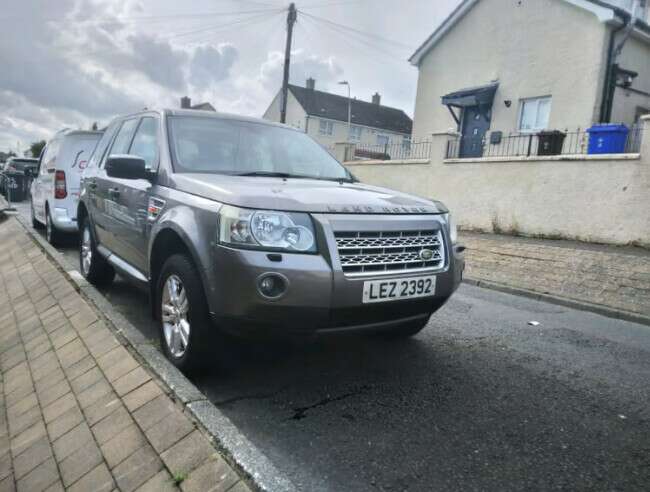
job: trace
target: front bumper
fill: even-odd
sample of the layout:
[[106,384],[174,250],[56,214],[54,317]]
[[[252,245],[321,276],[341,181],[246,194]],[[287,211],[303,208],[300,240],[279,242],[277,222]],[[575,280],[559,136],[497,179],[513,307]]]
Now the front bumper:
[[[426,319],[446,301],[460,284],[465,263],[462,249],[448,243],[448,234],[444,234],[446,253],[445,266],[433,271],[414,272],[404,271],[386,274],[351,277],[342,272],[333,231],[342,226],[341,221],[348,220],[347,227],[372,229],[386,223],[381,217],[355,216],[318,216],[314,216],[320,255],[284,253],[274,255],[264,251],[236,249],[217,245],[214,251],[212,277],[208,298],[212,317],[219,327],[230,333],[241,336],[277,336],[309,335],[326,332],[381,330],[390,329],[406,322]],[[366,304],[362,303],[363,282],[370,280],[420,276],[436,274],[436,288],[434,297]],[[285,295],[275,300],[265,298],[257,291],[257,278],[268,273],[279,274],[287,280],[288,286]],[[437,216],[419,216],[415,219],[408,217],[402,220],[416,220],[422,223],[433,220],[442,220]],[[396,220],[392,217],[385,220]]]

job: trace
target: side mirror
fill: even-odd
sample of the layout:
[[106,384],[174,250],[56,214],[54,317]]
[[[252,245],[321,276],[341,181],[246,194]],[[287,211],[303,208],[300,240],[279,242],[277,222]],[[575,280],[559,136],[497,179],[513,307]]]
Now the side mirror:
[[131,155],[112,155],[108,157],[105,166],[107,176],[120,179],[150,179],[150,174],[146,167],[145,160],[140,157]]

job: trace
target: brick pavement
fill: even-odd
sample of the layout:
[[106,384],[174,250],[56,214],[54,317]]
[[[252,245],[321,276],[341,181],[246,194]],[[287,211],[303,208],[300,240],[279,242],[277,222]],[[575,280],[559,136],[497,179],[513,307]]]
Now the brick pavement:
[[476,280],[485,280],[513,287],[561,297],[633,313],[650,316],[650,251],[640,248],[585,244],[572,241],[549,240],[464,232],[460,234],[461,242],[466,246],[467,277]]
[[169,397],[164,389],[118,340],[109,328],[13,219],[0,222],[0,491],[112,491],[163,491],[167,490],[244,492],[250,489],[217,452],[208,439]]

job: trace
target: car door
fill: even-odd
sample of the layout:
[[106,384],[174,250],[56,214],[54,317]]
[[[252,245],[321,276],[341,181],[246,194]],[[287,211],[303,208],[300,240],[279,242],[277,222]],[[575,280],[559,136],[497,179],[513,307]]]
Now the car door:
[[107,177],[105,169],[106,160],[112,155],[127,154],[138,122],[137,116],[122,121],[109,150],[104,157],[94,180],[96,209],[95,218],[95,231],[98,237],[99,243],[120,257],[118,236],[122,234],[126,211],[118,202],[119,187],[124,180]]
[[[123,214],[120,219],[118,229],[119,237],[116,238],[116,253],[126,261],[143,273],[148,270],[147,254],[148,218],[147,212],[148,206],[148,201],[152,185],[151,181],[144,179],[124,179],[122,180],[113,180],[118,188],[115,200]],[[143,116],[140,120],[129,149],[126,153],[143,158],[149,170],[155,171],[158,166],[159,119],[154,116]]]
[[99,239],[99,231],[104,230],[97,225],[103,223],[101,215],[103,206],[99,202],[99,196],[97,191],[98,185],[97,183],[102,164],[114,137],[117,129],[121,125],[121,121],[117,120],[112,122],[106,130],[94,150],[81,176],[80,189],[81,194],[84,195],[84,202],[88,212],[93,227],[95,227],[95,234]]

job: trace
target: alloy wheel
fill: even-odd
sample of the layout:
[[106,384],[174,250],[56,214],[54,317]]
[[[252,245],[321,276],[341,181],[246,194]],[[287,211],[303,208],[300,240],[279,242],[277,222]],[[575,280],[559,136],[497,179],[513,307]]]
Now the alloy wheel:
[[83,275],[88,275],[90,268],[92,260],[92,245],[90,231],[88,225],[84,225],[81,241],[81,248],[80,252],[81,256],[81,265]]
[[49,212],[46,212],[46,237],[47,241],[51,243],[52,237],[52,224],[50,218]]
[[162,288],[161,316],[163,327],[165,341],[171,355],[176,358],[181,358],[187,351],[191,329],[188,315],[189,313],[189,303],[186,290],[181,280],[178,276],[172,274],[166,280]]

